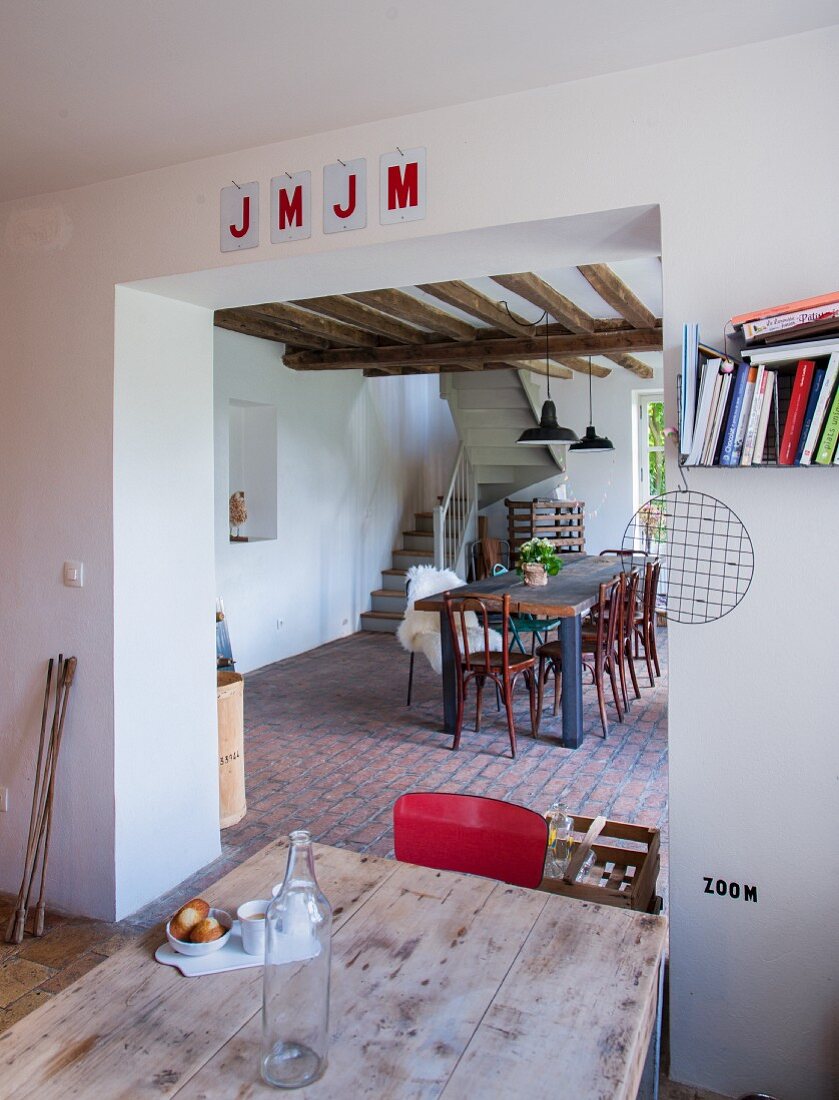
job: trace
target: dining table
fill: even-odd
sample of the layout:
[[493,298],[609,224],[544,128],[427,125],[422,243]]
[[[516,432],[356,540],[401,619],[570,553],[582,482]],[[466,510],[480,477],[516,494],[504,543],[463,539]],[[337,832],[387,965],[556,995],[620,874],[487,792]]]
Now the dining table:
[[[329,1061],[322,1079],[297,1091],[301,1097],[446,1098],[498,1097],[565,1100],[620,1100],[656,1096],[661,972],[667,926],[665,918],[317,844],[314,860],[319,884],[333,906]],[[262,966],[190,977],[154,960],[154,951],[164,940],[162,924],[141,936],[0,1035],[0,1093],[17,1099],[82,1097],[97,1099],[176,1096],[181,1100],[240,1100],[278,1095],[259,1078]],[[288,853],[285,837],[269,844],[201,893],[209,903],[233,913],[246,900],[265,896],[282,877]]]
[[[513,570],[453,589],[458,598],[473,596],[492,604],[499,602],[505,593],[510,594],[510,612],[511,616],[528,615],[560,620],[559,636],[563,651],[561,713],[562,746],[577,749],[584,741],[583,716],[582,618],[597,604],[600,584],[609,582],[622,571],[621,561],[616,557],[570,553],[558,556],[562,564],[559,572],[542,586],[528,586]],[[443,727],[446,733],[455,733],[457,711],[457,669],[453,641],[441,593],[415,601],[414,608],[419,611],[439,612],[441,635]]]

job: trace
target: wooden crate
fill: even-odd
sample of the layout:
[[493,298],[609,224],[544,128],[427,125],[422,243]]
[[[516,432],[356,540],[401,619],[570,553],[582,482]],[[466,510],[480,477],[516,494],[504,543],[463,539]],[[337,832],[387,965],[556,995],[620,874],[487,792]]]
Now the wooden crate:
[[[573,814],[576,844],[569,868],[569,877],[573,877],[574,867],[581,864],[589,847],[595,851],[595,863],[581,881],[544,878],[539,889],[584,900],[646,912],[658,912],[661,902],[656,896],[656,887],[660,864],[660,832],[655,828]],[[602,843],[606,838],[619,841],[620,845]]]
[[535,498],[531,500],[505,499],[508,515],[508,536],[513,562],[522,544],[531,538],[546,538],[554,545],[558,553],[584,552],[585,542],[584,528],[585,522],[585,503],[581,501],[571,501]]

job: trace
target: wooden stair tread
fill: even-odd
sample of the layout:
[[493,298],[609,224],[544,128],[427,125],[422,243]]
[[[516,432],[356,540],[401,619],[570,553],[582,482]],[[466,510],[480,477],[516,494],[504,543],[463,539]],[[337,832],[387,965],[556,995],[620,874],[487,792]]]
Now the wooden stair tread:
[[385,589],[371,590],[371,596],[375,597],[377,596],[392,599],[405,599],[405,593],[399,589]]
[[399,554],[422,557],[433,557],[433,550],[413,549],[408,549],[400,547],[393,550],[393,554]]
[[381,570],[382,575],[390,575],[407,576],[407,570],[399,568],[390,568]]
[[404,615],[400,612],[365,611],[361,613],[361,618],[369,618],[402,621]]
[[419,536],[432,539],[434,538],[433,532],[420,530],[407,530],[402,532],[403,537],[412,537]]

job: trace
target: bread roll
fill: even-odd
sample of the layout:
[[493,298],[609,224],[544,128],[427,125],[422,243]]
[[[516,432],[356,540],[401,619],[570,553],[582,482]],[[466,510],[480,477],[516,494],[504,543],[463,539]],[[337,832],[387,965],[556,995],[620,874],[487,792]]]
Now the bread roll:
[[215,918],[209,917],[199,921],[191,930],[189,938],[192,943],[206,943],[219,939],[224,935],[226,930],[223,927]]
[[184,941],[188,940],[193,927],[208,916],[210,907],[203,899],[197,898],[189,901],[177,911],[170,923],[170,931],[173,936]]

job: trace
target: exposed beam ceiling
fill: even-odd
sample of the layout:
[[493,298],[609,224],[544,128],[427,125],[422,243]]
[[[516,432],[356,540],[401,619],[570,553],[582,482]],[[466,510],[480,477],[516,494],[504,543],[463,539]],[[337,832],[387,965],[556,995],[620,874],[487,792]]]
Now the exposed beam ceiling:
[[442,283],[419,284],[419,289],[437,298],[452,307],[458,308],[497,329],[511,335],[518,336],[525,334],[530,322],[511,311],[509,315],[503,306],[486,295],[470,287],[464,282],[456,280]]
[[654,316],[621,279],[605,264],[583,265],[577,268],[599,295],[635,328],[648,328],[656,322]]
[[400,290],[392,289],[381,290],[350,294],[351,298],[400,319],[429,329],[433,332],[457,340],[475,340],[478,331],[467,323],[451,315]]
[[[559,270],[552,277],[567,291],[583,296],[589,308],[585,309],[537,273],[523,272],[483,278],[481,290],[461,279],[427,283],[411,288],[394,288],[281,302],[271,302],[216,312],[216,325],[285,344],[284,364],[292,369],[304,371],[359,369],[370,377],[458,371],[525,370],[542,375],[549,373],[546,358],[551,359],[550,376],[560,381],[578,374],[607,378],[612,367],[588,361],[591,356],[603,357],[641,378],[653,377],[653,370],[633,353],[661,349],[661,323],[616,273],[604,265]],[[528,321],[521,313],[522,305],[539,307],[549,315],[544,323]],[[489,288],[498,285],[508,291],[509,306]],[[601,297],[597,300],[585,286],[582,275]],[[589,310],[600,308],[606,316],[594,316]],[[436,298],[441,307],[428,302],[428,297]]]
[[467,343],[446,342],[417,346],[385,346],[374,349],[331,349],[326,351],[289,353],[284,358],[285,364],[295,369],[346,369],[388,364],[407,366],[436,363],[441,365],[461,361],[527,360],[537,358],[544,351],[556,358],[586,354],[598,355],[637,350],[643,351],[658,350],[661,346],[661,331],[657,329],[627,330],[610,333],[573,334],[561,336],[551,336],[547,339],[527,337],[480,340]]
[[528,300],[566,326],[574,333],[594,332],[594,319],[538,276],[532,273],[518,273],[507,275],[497,275],[492,277],[498,284]]

